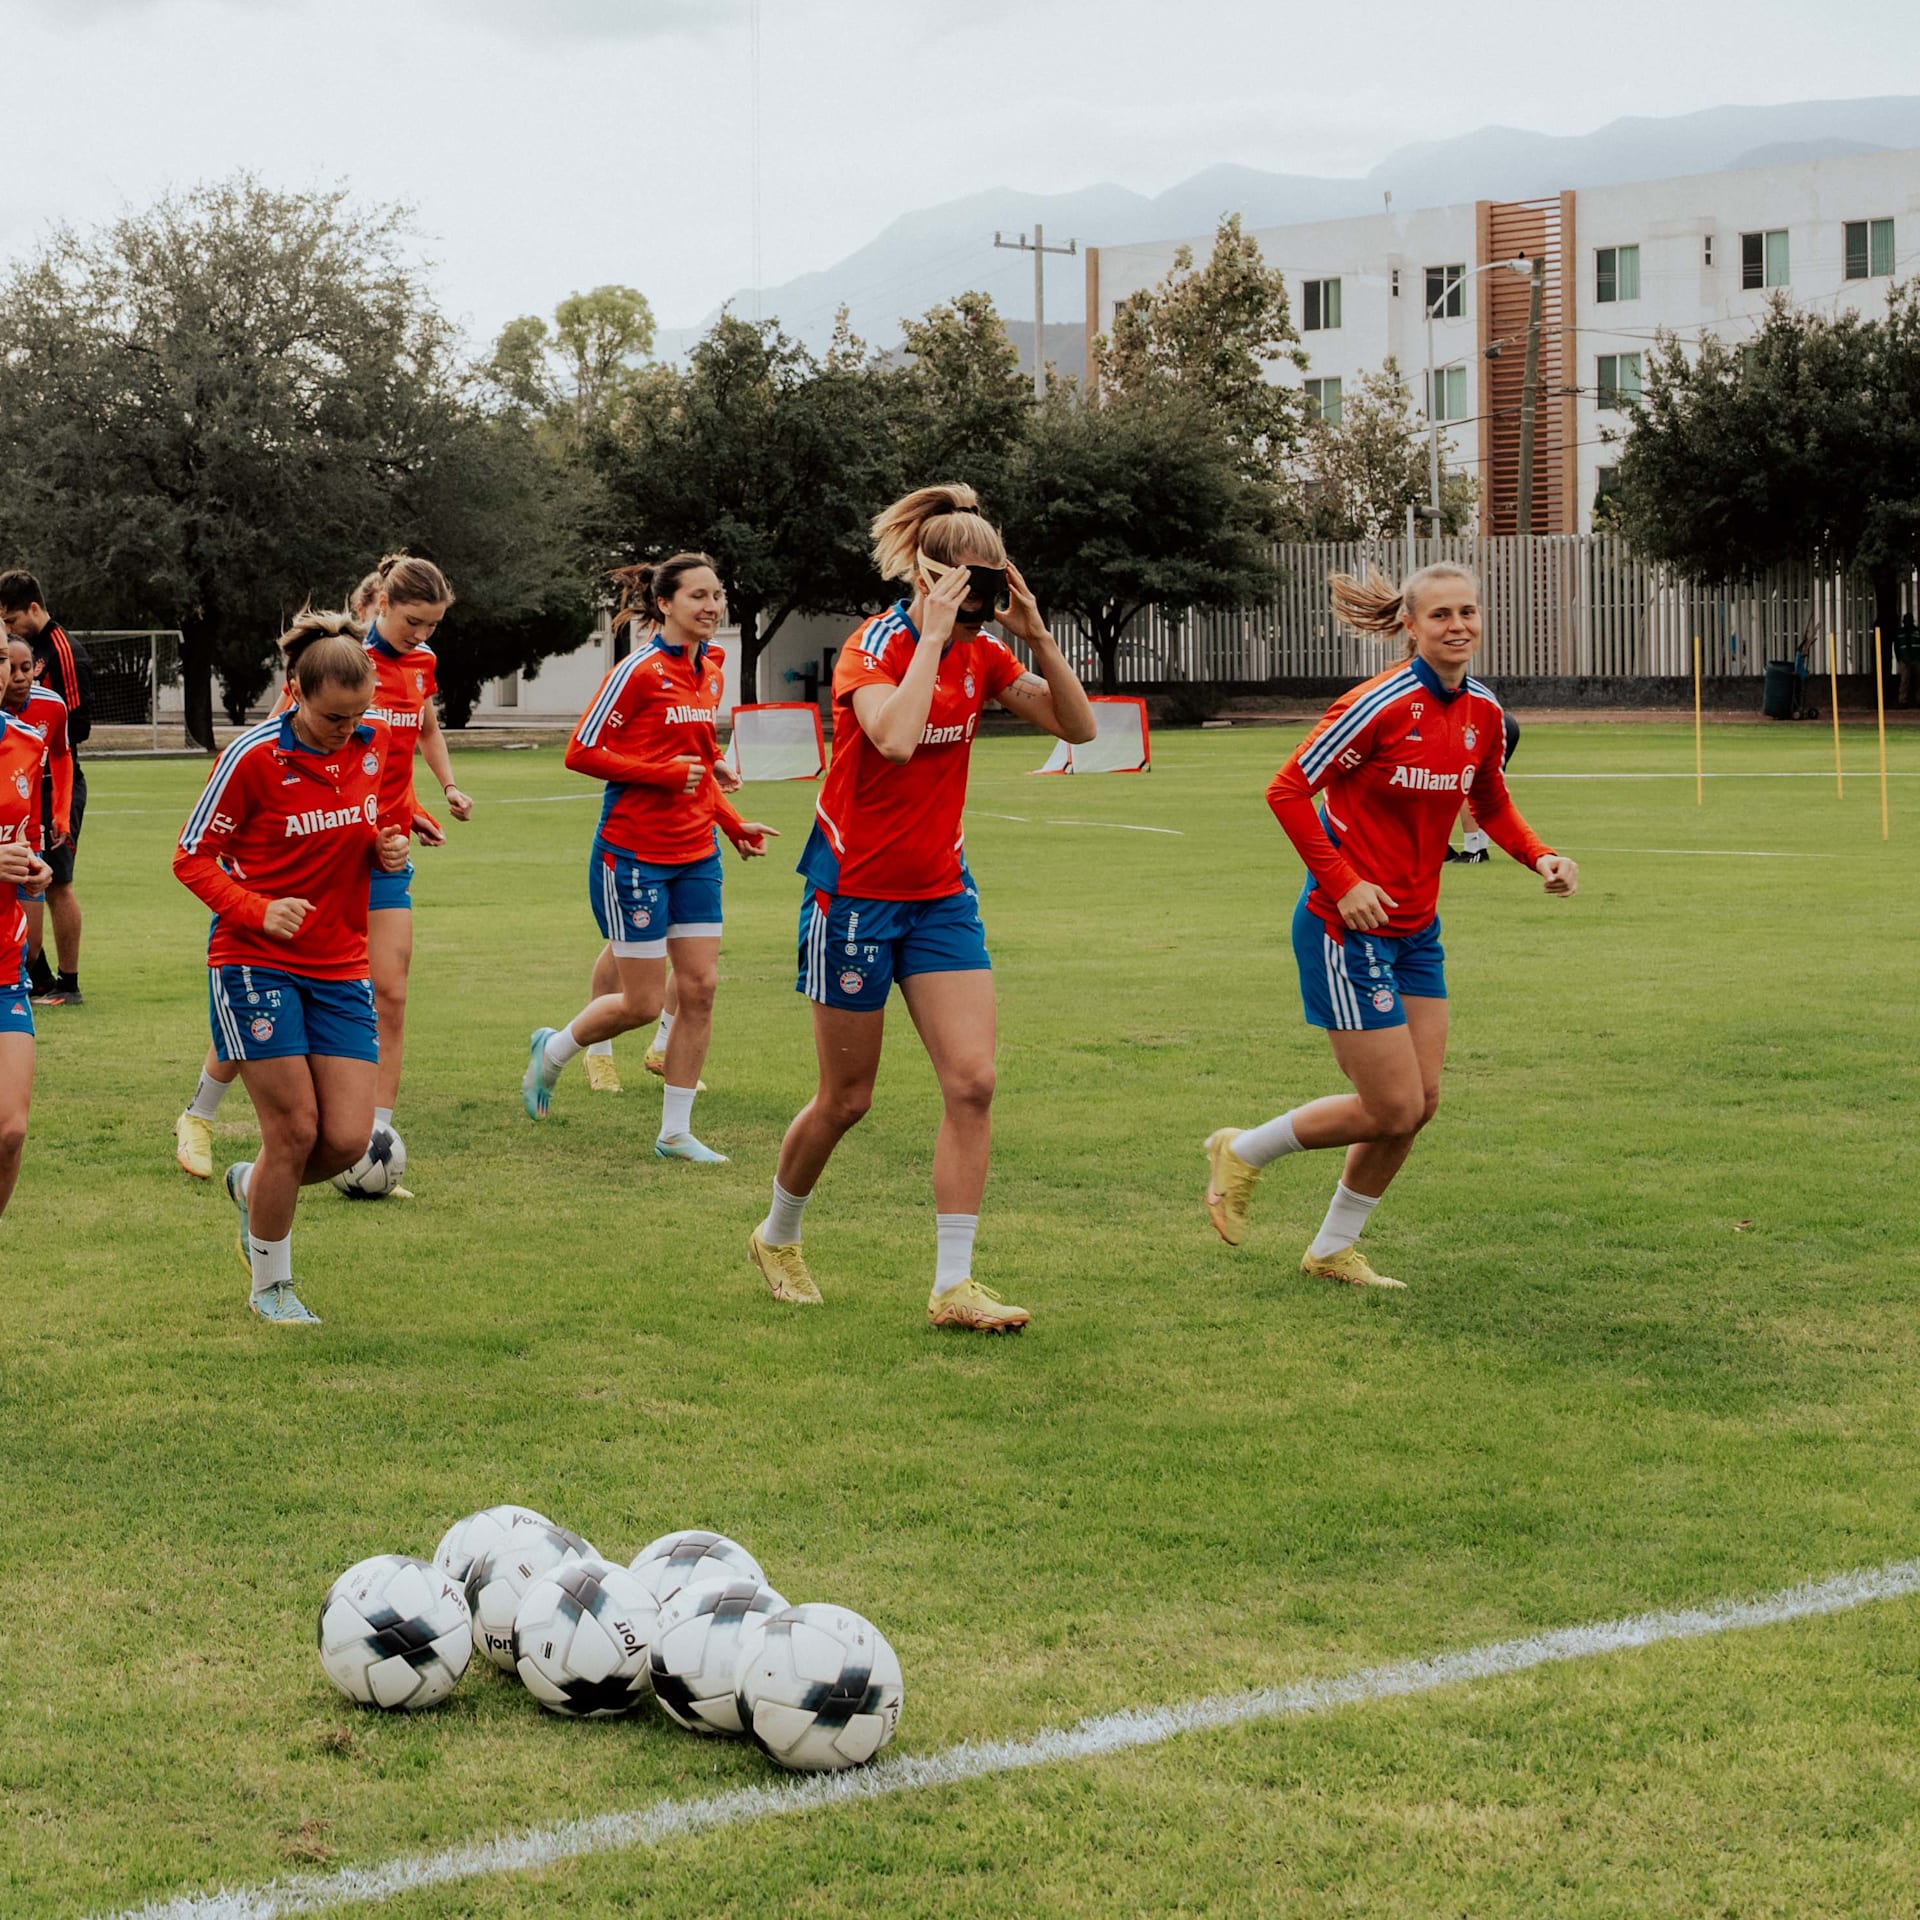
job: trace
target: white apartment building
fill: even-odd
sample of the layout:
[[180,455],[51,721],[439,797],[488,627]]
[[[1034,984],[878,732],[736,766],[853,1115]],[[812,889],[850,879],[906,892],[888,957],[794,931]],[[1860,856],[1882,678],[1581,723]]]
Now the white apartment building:
[[[1546,261],[1532,530],[1540,533],[1586,531],[1628,419],[1617,398],[1636,389],[1659,329],[1693,340],[1708,330],[1736,340],[1752,330],[1773,291],[1823,311],[1874,311],[1894,280],[1920,274],[1920,151],[1901,151],[1570,191],[1538,200],[1471,203],[1256,230],[1263,257],[1285,274],[1309,369],[1280,368],[1275,377],[1307,387],[1309,403],[1336,412],[1357,378],[1395,356],[1421,408],[1435,407],[1448,467],[1469,466],[1480,478],[1481,532],[1517,532],[1517,483],[1529,281],[1503,264],[1521,254]],[[1111,327],[1117,303],[1166,277],[1180,241],[1089,249],[1086,268],[1089,343]],[[1432,396],[1428,395],[1427,305],[1434,304]],[[1204,261],[1212,235],[1184,242]]]

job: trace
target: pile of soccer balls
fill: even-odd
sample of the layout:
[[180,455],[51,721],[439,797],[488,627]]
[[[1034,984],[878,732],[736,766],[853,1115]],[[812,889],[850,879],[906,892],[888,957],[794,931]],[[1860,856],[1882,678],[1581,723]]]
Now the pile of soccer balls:
[[448,1696],[475,1654],[520,1680],[545,1709],[576,1719],[632,1715],[652,1697],[671,1720],[697,1734],[747,1736],[782,1767],[805,1771],[835,1770],[866,1763],[891,1740],[904,1698],[899,1660],[883,1634],[856,1612],[826,1604],[788,1605],[744,1546],[711,1531],[680,1531],[655,1539],[626,1567],[602,1558],[585,1539],[524,1506],[502,1505],[468,1515],[443,1536],[431,1564],[400,1554],[362,1560],[336,1580],[321,1609],[317,1645],[323,1670],[350,1700],[393,1711],[429,1707]]

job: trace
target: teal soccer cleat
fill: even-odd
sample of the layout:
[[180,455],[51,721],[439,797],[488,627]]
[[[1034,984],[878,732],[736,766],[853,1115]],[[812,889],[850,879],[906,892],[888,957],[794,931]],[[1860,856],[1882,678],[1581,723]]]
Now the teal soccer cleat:
[[258,1317],[271,1323],[285,1325],[321,1325],[322,1321],[301,1302],[290,1283],[282,1283],[253,1294],[250,1299],[251,1311]]
[[528,1065],[522,1079],[523,1105],[528,1117],[536,1121],[549,1116],[551,1088],[544,1071],[544,1051],[546,1043],[555,1030],[543,1027],[536,1030],[531,1037]]
[[682,1133],[671,1136],[661,1136],[656,1139],[655,1152],[657,1157],[664,1160],[678,1160],[700,1165],[729,1164],[729,1157],[707,1147],[690,1133]]

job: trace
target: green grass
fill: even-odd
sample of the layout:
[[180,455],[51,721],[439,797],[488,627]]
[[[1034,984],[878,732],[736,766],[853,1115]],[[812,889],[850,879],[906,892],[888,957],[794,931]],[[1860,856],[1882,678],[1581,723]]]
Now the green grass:
[[[806,787],[751,790],[785,835],[780,859],[730,869],[722,1000],[698,1127],[735,1162],[712,1172],[654,1162],[657,1088],[624,1040],[625,1098],[591,1098],[573,1069],[537,1132],[516,1099],[527,1031],[576,1010],[596,944],[582,878],[591,804],[501,804],[576,790],[554,750],[462,757],[479,818],[422,861],[403,1129],[417,1202],[369,1208],[309,1193],[294,1242],[316,1335],[251,1323],[224,1198],[176,1173],[169,1135],[206,1043],[202,913],[166,864],[200,768],[98,762],[82,866],[88,1007],[44,1016],[29,1159],[1,1236],[0,1912],[71,1915],[766,1779],[759,1756],[664,1724],[568,1725],[477,1669],[435,1713],[389,1719],[347,1710],[317,1670],[311,1621],[330,1578],[372,1551],[419,1551],[474,1505],[525,1499],[622,1557],[670,1526],[713,1525],[746,1539],[790,1598],[840,1598],[881,1623],[905,1662],[904,1752],[1740,1591],[1912,1554],[1920,1541],[1914,1060],[1920,1053],[1915,781],[1894,781],[1894,841],[1883,847],[1863,735],[1843,802],[1817,780],[1690,780],[1516,782],[1533,823],[1584,863],[1580,898],[1556,903],[1509,863],[1451,873],[1443,905],[1456,1017],[1444,1110],[1369,1229],[1369,1248],[1412,1289],[1387,1299],[1308,1285],[1294,1270],[1336,1172],[1324,1155],[1276,1167],[1237,1255],[1205,1225],[1199,1140],[1334,1086],[1324,1039],[1302,1028],[1286,930],[1299,872],[1260,795],[1290,733],[1168,734],[1149,778],[1037,782],[1033,741],[979,745],[968,836],[999,969],[1002,1091],[978,1272],[1037,1316],[1017,1342],[930,1335],[932,1078],[899,1011],[872,1118],[843,1146],[807,1222],[824,1312],[775,1312],[743,1257],[785,1123],[811,1087],[809,1023],[791,984]],[[1598,1913],[1920,1912],[1912,1602],[836,1812],[393,1902],[413,1914]],[[1684,729],[1535,726],[1516,774],[1692,770]],[[1707,746],[1718,771],[1818,770],[1826,735],[1717,729]],[[236,1093],[220,1136],[239,1158],[252,1116]],[[1171,827],[1181,837],[1044,823],[1060,819]],[[1920,774],[1920,738],[1894,737],[1894,770]]]

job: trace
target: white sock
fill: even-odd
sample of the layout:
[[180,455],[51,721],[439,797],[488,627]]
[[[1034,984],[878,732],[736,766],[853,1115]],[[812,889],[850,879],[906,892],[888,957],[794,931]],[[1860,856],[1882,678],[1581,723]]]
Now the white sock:
[[374,1130],[384,1129],[391,1130],[393,1110],[391,1107],[377,1107],[374,1111]]
[[974,1243],[978,1227],[979,1215],[936,1213],[937,1254],[936,1273],[933,1289],[935,1296],[945,1295],[971,1277]]
[[291,1233],[276,1240],[266,1240],[250,1233],[248,1242],[253,1294],[258,1295],[275,1286],[291,1283]]
[[562,1069],[581,1050],[581,1043],[574,1039],[570,1024],[550,1034],[543,1051],[542,1077],[549,1087],[556,1082]]
[[1380,1197],[1355,1193],[1339,1181],[1320,1230],[1309,1248],[1314,1258],[1324,1258],[1349,1248],[1357,1241]]
[[1489,838],[1485,832],[1477,829],[1470,829],[1463,835],[1463,851],[1470,853],[1489,851]]
[[660,1016],[657,1028],[649,1050],[664,1052],[674,1023],[674,1014],[663,1011]]
[[611,1038],[591,1043],[586,1047],[585,1051],[589,1057],[598,1057],[611,1058],[613,1053],[613,1042]]
[[776,1178],[773,1183],[771,1208],[759,1231],[759,1238],[768,1246],[797,1245],[801,1238],[802,1215],[811,1195],[796,1195],[785,1190]]
[[691,1087],[677,1087],[670,1084],[664,1087],[661,1132],[661,1138],[666,1139],[691,1132],[691,1119],[697,1088]]
[[1230,1151],[1248,1166],[1261,1167],[1286,1154],[1304,1150],[1295,1134],[1293,1124],[1294,1109],[1255,1128],[1239,1132],[1230,1144]]
[[194,1097],[186,1112],[211,1122],[217,1115],[218,1109],[231,1083],[219,1081],[203,1071]]

